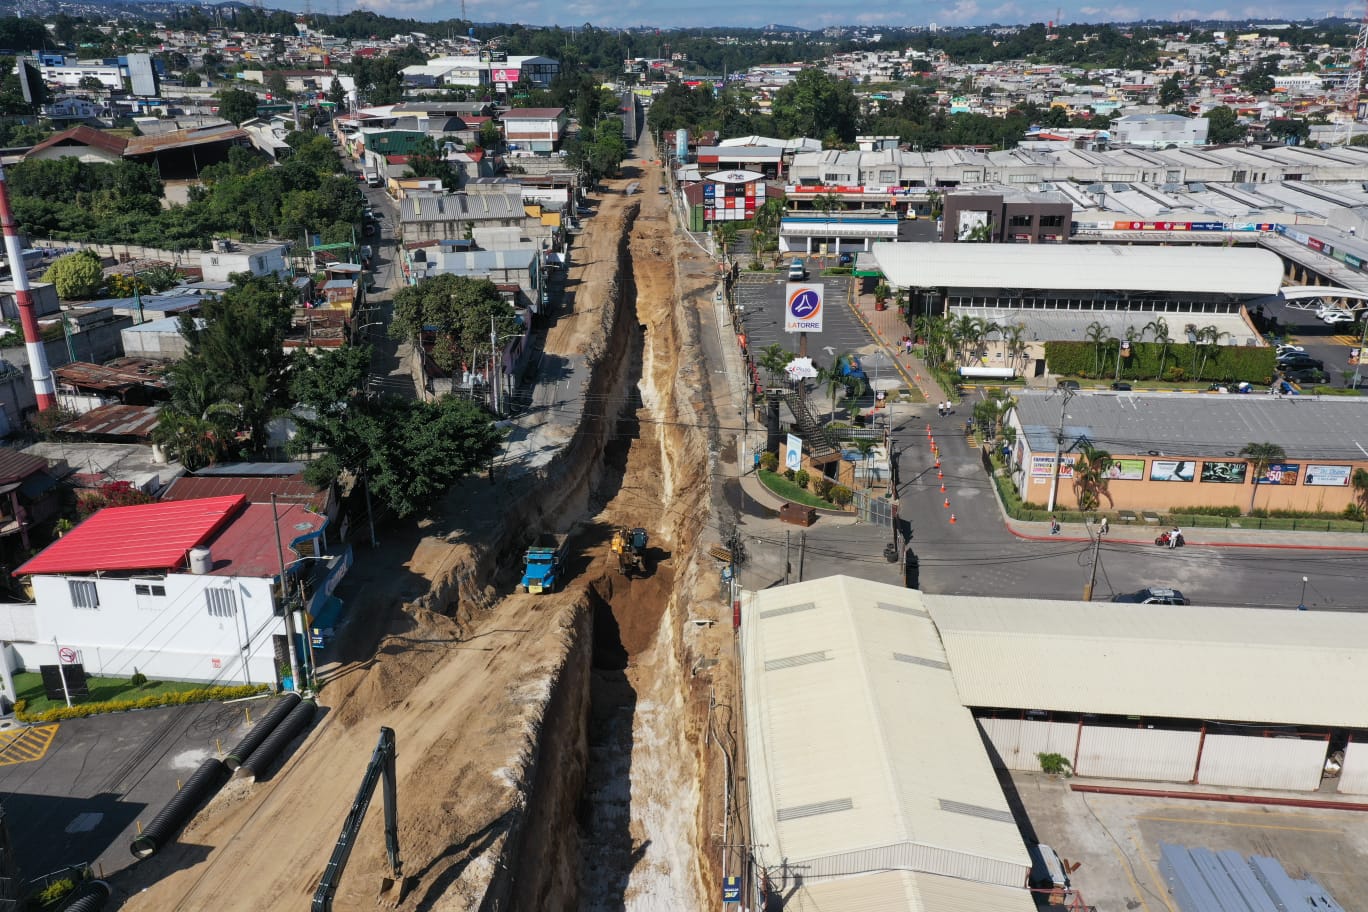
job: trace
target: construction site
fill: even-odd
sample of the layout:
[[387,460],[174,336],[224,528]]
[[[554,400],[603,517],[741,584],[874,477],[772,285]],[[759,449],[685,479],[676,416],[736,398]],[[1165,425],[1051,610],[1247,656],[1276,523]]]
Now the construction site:
[[[356,562],[350,653],[329,674],[318,698],[318,719],[272,775],[230,781],[170,844],[112,879],[118,909],[307,909],[383,728],[392,729],[401,873],[393,888],[379,795],[363,823],[336,889],[336,909],[698,909],[715,892],[720,870],[724,753],[709,735],[717,707],[736,705],[731,609],[709,550],[721,537],[711,495],[717,414],[712,397],[731,402],[726,388],[712,389],[700,347],[701,322],[711,318],[717,265],[672,222],[660,164],[633,160],[593,195],[599,211],[572,249],[563,303],[545,341],[546,355],[582,360],[588,368],[581,413],[546,463],[530,473],[467,480],[415,528],[394,530]],[[519,586],[525,547],[546,533],[563,536],[564,578],[540,592]],[[718,737],[734,746],[736,720],[728,713]]]

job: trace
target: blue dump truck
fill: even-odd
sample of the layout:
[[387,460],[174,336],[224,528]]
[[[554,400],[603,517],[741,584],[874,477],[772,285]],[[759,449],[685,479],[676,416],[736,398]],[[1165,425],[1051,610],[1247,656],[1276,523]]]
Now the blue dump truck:
[[524,591],[533,594],[555,591],[561,585],[569,535],[544,533],[538,539],[525,553],[524,560],[525,569],[520,585]]
[[852,354],[842,355],[838,362],[839,367],[842,378],[854,381],[858,380],[867,384],[868,378],[861,366],[858,356]]

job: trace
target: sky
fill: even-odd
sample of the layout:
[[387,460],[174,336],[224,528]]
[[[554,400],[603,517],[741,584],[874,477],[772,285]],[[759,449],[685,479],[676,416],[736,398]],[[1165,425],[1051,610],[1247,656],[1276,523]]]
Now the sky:
[[[645,26],[666,27],[759,27],[775,23],[813,29],[836,25],[953,26],[1061,21],[1066,23],[1128,21],[1146,18],[1178,20],[1193,19],[1277,19],[1288,15],[1288,4],[1273,2],[1238,3],[1219,0],[1205,4],[1191,0],[1124,0],[1115,3],[1095,2],[1068,8],[1044,0],[911,0],[863,0],[855,4],[821,0],[740,0],[736,2],[661,0],[523,0],[511,4],[506,0],[465,0],[466,16],[477,22],[513,21],[538,25],[617,27]],[[390,16],[428,21],[462,17],[461,0],[311,0],[314,11],[331,13],[359,8]],[[1298,15],[1363,17],[1363,9],[1327,4],[1323,9],[1297,8]],[[300,10],[304,0],[287,0],[268,5]]]

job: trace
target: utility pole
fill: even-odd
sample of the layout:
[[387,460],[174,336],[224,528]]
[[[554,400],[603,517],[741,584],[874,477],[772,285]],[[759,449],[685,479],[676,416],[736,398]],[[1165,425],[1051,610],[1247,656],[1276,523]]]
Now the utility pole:
[[287,575],[287,568],[277,512],[277,495],[272,492],[271,501],[273,517],[273,524],[280,567],[280,584],[279,593],[281,610],[284,616],[288,646],[288,655],[294,692],[303,691],[296,645],[296,633],[293,614],[288,604]]
[[802,582],[803,578],[805,554],[806,533],[800,531],[800,538],[798,564],[798,582]]
[[[1100,547],[1103,535],[1100,529],[1095,537],[1091,563],[1090,578],[1084,589],[1083,598],[1084,601],[1091,601],[1094,589],[1099,559]],[[1089,523],[1085,526],[1091,534],[1091,524]]]
[[1046,510],[1052,512],[1055,508],[1063,446],[1063,431],[1067,405],[1073,395],[1073,390],[1065,388],[1063,397],[1057,434],[1057,443],[1051,477],[1051,485]]
[[788,585],[790,581],[790,571],[791,567],[790,560],[791,536],[791,532],[786,530],[785,537],[784,580],[784,584]]
[[491,326],[491,379],[493,409],[496,415],[499,414],[499,405],[498,398],[499,388],[497,376],[498,368],[502,366],[496,363],[497,336],[495,324],[495,316],[491,314],[490,322]]

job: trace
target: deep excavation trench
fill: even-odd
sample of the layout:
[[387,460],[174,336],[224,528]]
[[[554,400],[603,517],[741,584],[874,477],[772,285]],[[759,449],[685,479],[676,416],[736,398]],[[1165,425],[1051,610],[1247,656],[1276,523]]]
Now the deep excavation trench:
[[[121,877],[117,897],[127,909],[292,909],[306,906],[381,724],[395,727],[398,743],[400,835],[407,887],[402,910],[696,909],[711,892],[717,833],[700,782],[720,792],[705,735],[712,666],[730,650],[730,625],[698,626],[695,618],[723,618],[712,559],[698,556],[717,535],[710,527],[707,383],[698,348],[696,292],[711,296],[710,264],[689,264],[665,216],[665,203],[645,180],[639,197],[605,196],[597,228],[622,227],[575,252],[583,267],[574,305],[573,337],[590,366],[583,418],[565,449],[539,476],[504,492],[458,529],[431,532],[376,571],[363,595],[378,624],[374,657],[368,649],[323,691],[321,722],[266,784],[227,790],[181,835],[180,844]],[[567,529],[577,519],[566,589],[553,595],[510,594],[522,548],[536,531]],[[378,799],[361,830],[334,907],[340,911],[376,907],[375,886],[387,871]],[[613,526],[645,526],[651,537],[647,576],[629,580],[618,575],[607,546]],[[450,509],[472,514],[468,489],[453,493]]]

